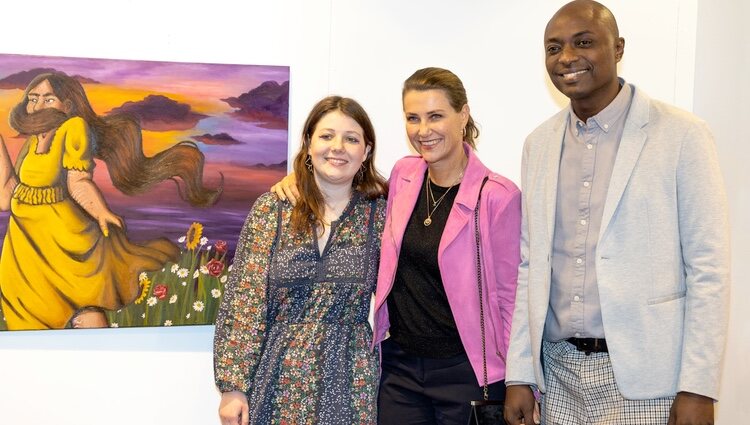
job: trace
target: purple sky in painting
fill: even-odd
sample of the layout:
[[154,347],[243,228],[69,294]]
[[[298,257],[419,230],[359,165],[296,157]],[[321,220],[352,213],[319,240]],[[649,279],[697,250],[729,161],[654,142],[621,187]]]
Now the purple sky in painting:
[[[180,91],[183,82],[204,80],[220,91],[223,85],[226,89],[225,96],[237,96],[269,79],[280,83],[289,79],[289,68],[284,66],[233,65],[221,64],[206,64],[148,61],[95,59],[16,55],[3,55],[0,65],[0,79],[11,74],[29,69],[28,62],[36,60],[34,67],[44,67],[53,68],[71,75],[78,74],[98,81],[105,84],[123,85],[133,87],[145,87],[170,91]],[[170,75],[170,81],[164,81],[164,75]],[[221,81],[221,86],[216,86],[216,81]],[[196,89],[192,83],[191,88]]]
[[[20,55],[0,55],[0,79],[34,68],[51,68],[72,75],[77,75],[94,80],[102,84],[156,92],[183,94],[189,97],[215,100],[217,105],[228,105],[220,99],[240,96],[268,81],[275,81],[280,84],[289,80],[289,67],[283,66],[209,64],[153,61],[121,60]],[[275,164],[286,159],[286,129],[266,129],[262,122],[244,122],[227,113],[214,115],[198,122],[191,133],[196,135],[228,133],[241,144],[234,146],[224,146],[201,144],[201,148],[210,160],[241,165],[266,164]],[[181,140],[190,140],[190,134],[179,136]],[[108,113],[103,110],[98,113]]]

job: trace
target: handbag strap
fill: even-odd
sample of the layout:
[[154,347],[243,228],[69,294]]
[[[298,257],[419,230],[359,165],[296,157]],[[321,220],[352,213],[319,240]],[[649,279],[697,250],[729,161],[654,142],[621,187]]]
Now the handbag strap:
[[483,289],[482,280],[481,257],[480,248],[481,250],[481,240],[479,226],[479,215],[481,195],[481,191],[488,179],[489,178],[485,176],[481,184],[474,212],[474,223],[476,247],[476,259],[477,281],[479,300],[480,323],[482,348],[483,374],[483,396],[485,401],[489,399],[488,379],[486,353],[485,327],[483,305]]

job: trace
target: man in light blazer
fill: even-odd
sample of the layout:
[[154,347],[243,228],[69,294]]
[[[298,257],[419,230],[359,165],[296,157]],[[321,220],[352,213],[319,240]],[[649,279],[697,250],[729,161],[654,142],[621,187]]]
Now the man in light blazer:
[[686,112],[649,98],[645,92],[617,77],[617,65],[624,52],[624,38],[620,38],[615,19],[607,8],[591,0],[577,0],[562,7],[548,23],[545,33],[546,68],[554,85],[571,100],[571,105],[538,127],[525,142],[522,171],[523,217],[518,288],[507,363],[505,419],[511,424],[535,422],[533,388],[541,390],[541,422],[551,424],[711,424],[714,418],[713,403],[718,397],[720,368],[726,334],[729,279],[729,248],[727,203],[712,136],[703,121]]

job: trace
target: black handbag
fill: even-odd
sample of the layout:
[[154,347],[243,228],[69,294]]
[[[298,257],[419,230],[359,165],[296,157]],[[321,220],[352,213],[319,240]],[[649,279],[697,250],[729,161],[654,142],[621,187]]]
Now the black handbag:
[[480,321],[483,361],[483,400],[470,400],[470,414],[468,425],[505,425],[504,416],[504,400],[489,400],[489,393],[487,371],[485,330],[483,304],[482,270],[481,267],[481,251],[480,253],[481,240],[479,228],[479,211],[481,196],[481,192],[488,178],[486,176],[481,185],[477,202],[474,213],[474,222],[476,246],[476,264],[480,312]]

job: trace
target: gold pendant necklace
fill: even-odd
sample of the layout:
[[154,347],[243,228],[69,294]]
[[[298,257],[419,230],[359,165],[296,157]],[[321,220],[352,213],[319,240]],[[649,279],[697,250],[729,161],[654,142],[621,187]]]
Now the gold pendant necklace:
[[[450,187],[446,191],[445,193],[436,200],[435,199],[431,189],[430,182],[429,170],[427,177],[425,180],[426,191],[427,215],[426,219],[423,222],[424,226],[426,227],[431,225],[432,221],[431,217],[453,187],[460,181],[463,176],[463,170],[459,175]],[[430,207],[430,202],[432,202],[432,210]]]

